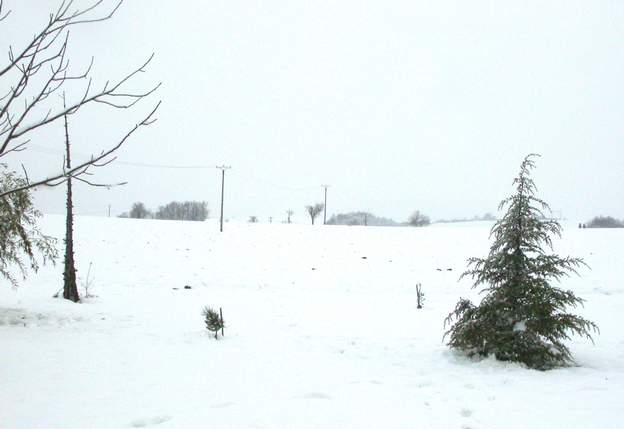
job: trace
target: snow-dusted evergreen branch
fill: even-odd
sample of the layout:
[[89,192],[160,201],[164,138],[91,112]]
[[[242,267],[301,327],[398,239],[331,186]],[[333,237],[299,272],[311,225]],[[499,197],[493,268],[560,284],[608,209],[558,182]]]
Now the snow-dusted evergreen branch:
[[534,161],[535,153],[524,158],[518,177],[513,182],[516,186],[516,193],[501,202],[500,208],[507,208],[507,213],[492,227],[490,236],[493,240],[489,255],[485,258],[469,258],[468,269],[460,276],[473,278],[473,288],[480,287],[485,296],[478,307],[462,298],[446,319],[445,326],[450,326],[444,336],[449,338],[448,346],[465,352],[469,355],[494,355],[497,359],[521,362],[532,368],[546,369],[571,363],[573,358],[563,341],[569,338],[569,333],[591,338],[591,333],[599,330],[593,322],[565,312],[567,307],[582,305],[584,301],[572,292],[560,289],[551,284],[587,265],[581,258],[563,257],[546,253],[545,248],[552,250],[551,236],[561,236],[561,227],[557,221],[544,216],[544,211],[550,211],[548,204],[535,196],[536,188],[530,174],[535,165]]

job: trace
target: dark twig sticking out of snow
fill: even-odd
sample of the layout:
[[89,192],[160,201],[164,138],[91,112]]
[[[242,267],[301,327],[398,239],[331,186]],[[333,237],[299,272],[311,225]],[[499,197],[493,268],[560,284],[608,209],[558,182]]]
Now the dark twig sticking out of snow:
[[424,292],[422,291],[422,287],[421,283],[417,283],[416,285],[417,303],[417,307],[418,309],[422,309],[424,304],[425,296]]

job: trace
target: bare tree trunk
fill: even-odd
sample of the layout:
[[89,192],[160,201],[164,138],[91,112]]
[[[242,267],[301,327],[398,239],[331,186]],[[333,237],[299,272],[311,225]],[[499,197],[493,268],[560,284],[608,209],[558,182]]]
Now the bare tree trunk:
[[[64,269],[63,277],[64,279],[63,298],[78,302],[80,299],[76,283],[76,274],[74,258],[73,243],[73,212],[72,189],[72,177],[70,176],[66,180],[67,188],[66,211],[66,227],[65,246]],[[66,157],[66,167],[68,171],[71,170],[70,145],[68,131],[68,127],[67,116],[64,117],[65,133]]]

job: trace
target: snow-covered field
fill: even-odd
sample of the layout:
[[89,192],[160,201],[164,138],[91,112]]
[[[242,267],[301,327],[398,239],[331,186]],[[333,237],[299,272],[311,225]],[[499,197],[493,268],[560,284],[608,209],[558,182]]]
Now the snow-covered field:
[[[432,226],[423,229],[227,223],[222,234],[214,220],[202,223],[79,217],[76,221],[77,263],[82,283],[92,262],[90,293],[97,295],[78,305],[51,297],[62,285],[62,265],[44,268],[17,288],[0,287],[0,427],[79,429],[148,427],[169,428],[519,428],[624,428],[624,336],[622,329],[624,302],[623,230],[580,230],[570,223],[555,243],[558,253],[583,257],[592,268],[566,280],[564,286],[587,300],[585,308],[574,310],[601,326],[595,344],[577,337],[569,344],[579,366],[540,372],[490,359],[474,362],[449,351],[442,341],[444,319],[461,296],[477,298],[468,280],[457,281],[468,257],[487,255],[489,223]],[[201,310],[204,305],[224,308],[225,337],[216,341],[204,327]],[[41,221],[45,230],[58,237],[63,236],[64,217],[48,215]],[[422,283],[426,296],[425,308],[416,310],[415,283]]]

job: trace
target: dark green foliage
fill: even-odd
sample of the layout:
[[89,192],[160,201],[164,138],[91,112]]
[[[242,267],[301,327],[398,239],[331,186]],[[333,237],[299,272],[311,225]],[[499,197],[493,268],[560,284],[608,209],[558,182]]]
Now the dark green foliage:
[[489,255],[485,259],[473,258],[468,259],[469,269],[461,275],[471,277],[474,281],[473,287],[481,287],[486,296],[478,306],[462,298],[445,321],[445,325],[454,323],[444,335],[449,337],[448,345],[472,356],[477,355],[484,356],[493,355],[500,360],[519,362],[536,369],[547,369],[572,363],[571,351],[563,344],[573,333],[591,339],[590,331],[597,332],[597,326],[592,322],[565,312],[567,307],[582,305],[583,301],[572,293],[552,286],[552,281],[558,281],[585,264],[581,258],[562,257],[546,253],[544,248],[552,250],[551,236],[561,236],[561,228],[556,220],[546,218],[543,212],[550,210],[547,204],[535,196],[536,188],[529,172],[534,166],[533,155],[528,155],[522,163],[519,176],[515,179],[516,193],[500,202],[499,210],[507,206],[507,212],[492,228],[491,235],[494,239]]
[[206,328],[210,331],[215,333],[215,338],[219,337],[218,336],[218,331],[223,329],[225,325],[221,315],[211,308],[207,307],[203,307],[202,314],[205,319]]
[[[36,252],[40,254],[43,262],[53,261],[57,254],[54,238],[45,235],[37,228],[36,221],[41,215],[34,207],[31,194],[28,190],[23,190],[0,197],[0,275],[9,281],[13,286],[17,286],[17,282],[10,270],[11,265],[16,267],[24,279],[29,268],[36,272],[40,266],[35,256]],[[5,165],[0,164],[0,192],[26,185],[26,181],[7,169]]]

